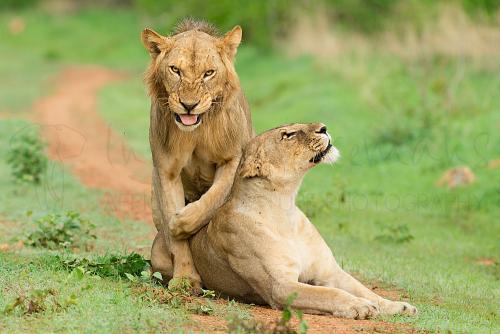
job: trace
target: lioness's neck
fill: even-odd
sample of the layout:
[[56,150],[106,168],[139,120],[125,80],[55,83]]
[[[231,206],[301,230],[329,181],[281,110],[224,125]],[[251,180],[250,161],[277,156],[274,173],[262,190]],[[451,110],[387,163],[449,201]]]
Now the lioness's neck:
[[277,209],[288,210],[295,207],[295,201],[302,179],[297,180],[293,182],[278,182],[263,178],[256,177],[254,178],[240,178],[236,179],[232,192],[233,192],[233,198],[237,200],[245,205],[250,207],[255,206],[260,206],[263,201],[269,204],[272,208]]

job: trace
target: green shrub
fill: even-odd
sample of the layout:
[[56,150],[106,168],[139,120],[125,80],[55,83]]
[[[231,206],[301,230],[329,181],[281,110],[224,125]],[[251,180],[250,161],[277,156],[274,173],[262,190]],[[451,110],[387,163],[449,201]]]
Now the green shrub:
[[345,26],[368,33],[379,30],[382,28],[388,15],[392,13],[392,9],[397,5],[400,0],[326,0],[325,2],[332,11],[336,21]]
[[82,248],[87,249],[92,241],[96,236],[91,233],[95,227],[90,221],[81,217],[79,213],[73,211],[69,211],[62,214],[56,213],[43,216],[35,221],[37,228],[27,236],[25,243],[34,247],[41,247],[50,249],[73,248]]
[[48,161],[44,153],[45,145],[34,132],[26,132],[16,137],[12,140],[10,149],[7,153],[7,163],[11,165],[13,177],[22,182],[27,182],[40,183],[42,175],[46,170]]
[[94,257],[84,257],[65,259],[60,259],[61,262],[67,270],[73,270],[77,268],[82,268],[87,273],[102,277],[115,277],[130,278],[130,276],[128,275],[140,277],[144,271],[148,271],[150,266],[148,261],[141,255],[134,252],[126,255],[110,254]]
[[18,9],[30,7],[37,5],[40,1],[41,0],[4,0],[0,1],[0,9]]

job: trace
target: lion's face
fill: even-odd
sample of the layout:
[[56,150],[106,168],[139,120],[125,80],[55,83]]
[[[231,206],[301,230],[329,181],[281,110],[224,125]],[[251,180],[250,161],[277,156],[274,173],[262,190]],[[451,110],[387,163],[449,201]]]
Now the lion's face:
[[143,42],[152,55],[156,74],[155,80],[165,91],[166,101],[161,101],[168,104],[168,108],[178,127],[184,131],[191,131],[195,129],[202,123],[205,113],[209,113],[223,102],[226,91],[232,86],[237,78],[234,71],[233,60],[237,47],[241,40],[241,27],[236,27],[231,31],[221,38],[196,30],[190,30],[168,37],[161,36],[147,28],[143,33]]
[[321,123],[312,123],[310,124],[294,124],[282,126],[268,131],[253,139],[245,149],[241,172],[244,177],[251,177],[260,176],[273,179],[289,180],[301,178],[307,170],[320,163],[334,163],[340,156],[339,151],[331,143],[331,138],[327,131],[326,126]]

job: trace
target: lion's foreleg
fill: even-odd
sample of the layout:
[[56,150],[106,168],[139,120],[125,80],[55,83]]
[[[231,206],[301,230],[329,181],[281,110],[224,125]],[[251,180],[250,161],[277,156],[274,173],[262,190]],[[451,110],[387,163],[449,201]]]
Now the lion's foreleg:
[[417,309],[413,306],[405,302],[392,301],[384,298],[378,295],[368,288],[345,271],[335,262],[333,266],[331,276],[326,285],[344,290],[358,297],[367,299],[376,304],[377,304],[382,314],[392,314],[403,313],[412,315],[417,313]]
[[[177,174],[164,169],[154,169],[159,182],[155,182],[153,186],[157,186],[162,189],[156,191],[160,205],[158,205],[162,220],[162,231],[166,246],[171,252],[173,264],[173,278],[179,278],[184,277],[189,279],[195,289],[201,288],[201,279],[195,268],[188,242],[187,240],[177,240],[171,236],[168,223],[177,211],[184,207],[184,192],[180,176],[180,172]],[[159,261],[163,261],[160,257]]]
[[222,165],[217,167],[215,174],[214,181],[212,185],[206,193],[202,195],[200,199],[194,202],[189,204],[176,214],[169,224],[170,232],[175,238],[183,239],[188,238],[208,223],[215,213],[226,201],[233,184],[236,171],[241,157],[237,156]]
[[[280,309],[284,307],[292,294],[297,294],[292,306],[305,312],[316,314],[330,314],[340,317],[364,319],[378,314],[376,307],[370,302],[364,299],[356,297],[341,289],[305,284],[298,281],[300,272],[299,265],[294,264],[294,260],[284,253],[288,249],[282,248],[283,252],[276,250],[271,254],[264,249],[255,251],[253,255],[250,247],[249,252],[253,256],[242,258],[229,255],[229,262],[232,269],[242,278],[268,303],[274,308]],[[266,244],[266,240],[262,240],[262,244]]]

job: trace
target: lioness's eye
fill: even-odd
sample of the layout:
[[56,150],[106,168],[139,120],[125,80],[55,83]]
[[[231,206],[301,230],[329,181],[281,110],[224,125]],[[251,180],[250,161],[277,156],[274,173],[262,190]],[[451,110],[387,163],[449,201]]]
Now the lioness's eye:
[[297,132],[287,132],[282,134],[282,139],[289,139],[295,136]]
[[214,75],[214,70],[209,70],[204,73],[204,77],[206,78],[212,75],[213,73]]
[[180,74],[180,70],[176,67],[174,66],[170,66],[170,70],[174,73],[176,74]]

